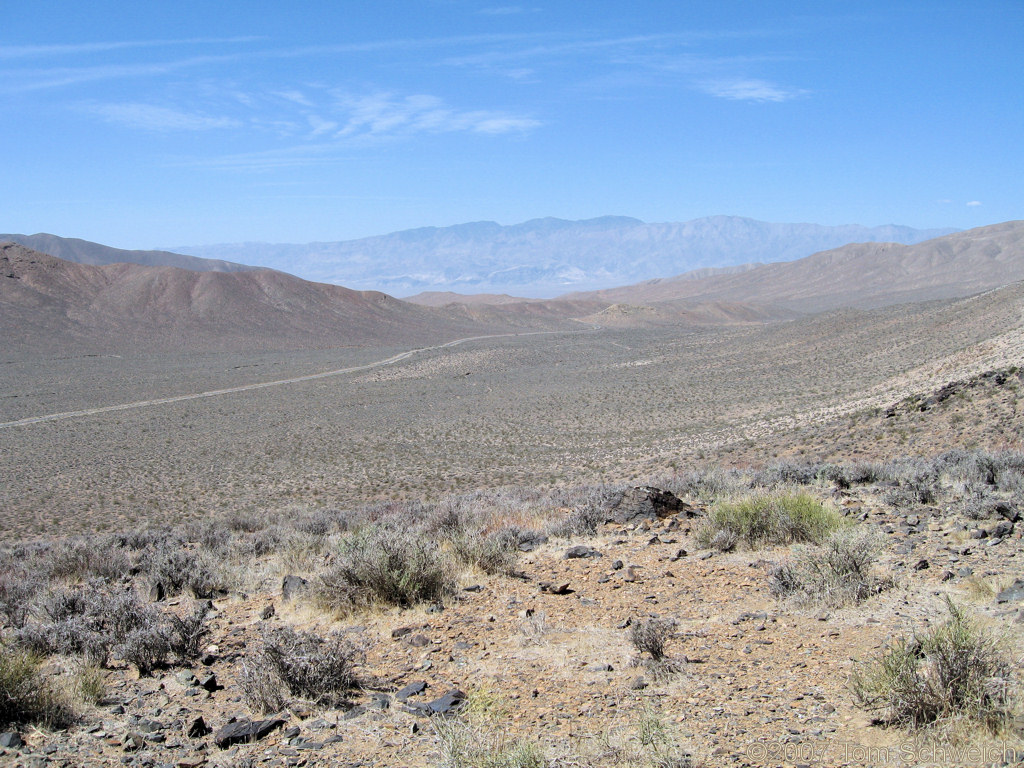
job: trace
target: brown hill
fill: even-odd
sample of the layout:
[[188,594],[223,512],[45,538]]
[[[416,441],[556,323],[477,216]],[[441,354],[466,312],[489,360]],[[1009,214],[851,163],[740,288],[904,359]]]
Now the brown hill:
[[801,312],[815,312],[844,307],[869,308],[913,301],[961,297],[1024,279],[1024,221],[1013,221],[961,232],[909,246],[891,243],[854,244],[823,252],[796,261],[755,266],[736,273],[695,276],[691,274],[602,291],[566,295],[573,299],[603,300],[613,303],[647,304],[671,300],[699,298],[704,301],[749,302],[777,305]]
[[418,344],[482,334],[570,326],[560,314],[538,310],[526,313],[419,307],[378,292],[358,292],[338,286],[308,282],[281,272],[262,270],[230,273],[189,271],[176,268],[118,264],[99,266],[71,263],[11,243],[0,245],[0,320],[7,332],[6,352],[15,355],[46,351],[109,352],[130,349],[147,351],[312,348],[368,344]]
[[99,265],[118,263],[130,263],[151,266],[172,266],[197,271],[221,271],[225,272],[253,270],[261,268],[224,260],[201,258],[167,251],[153,250],[130,250],[120,249],[76,238],[67,238],[45,233],[31,235],[15,234],[0,234],[0,242],[13,242],[39,252],[68,261],[84,264]]

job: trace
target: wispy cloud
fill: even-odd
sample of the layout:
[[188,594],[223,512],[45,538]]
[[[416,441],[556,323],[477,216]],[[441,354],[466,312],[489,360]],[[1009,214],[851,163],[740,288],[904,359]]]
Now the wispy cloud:
[[110,103],[106,104],[85,105],[84,109],[98,115],[109,122],[133,128],[152,131],[200,131],[238,127],[241,123],[235,119],[223,117],[215,117],[181,111],[175,109],[140,103]]
[[341,105],[348,114],[347,119],[338,136],[343,137],[359,136],[378,137],[420,133],[467,132],[497,134],[528,131],[541,125],[540,121],[529,117],[490,110],[460,110],[449,107],[438,97],[421,94],[398,96],[385,92],[362,97],[342,99]]
[[975,207],[980,206],[983,204],[979,201],[975,200],[965,203],[969,207]]
[[710,95],[730,100],[761,102],[782,102],[806,96],[811,92],[803,89],[789,88],[761,79],[731,78],[702,81],[697,85],[701,90]]
[[496,16],[502,16],[515,15],[525,13],[533,9],[527,9],[522,6],[500,6],[483,8],[478,10],[477,14],[481,15]]
[[120,41],[67,44],[26,45],[16,46],[0,46],[0,59],[7,59],[100,53],[130,49],[144,49],[158,47],[204,44],[225,44],[255,42],[266,38],[255,36],[237,36],[221,38],[196,38],[169,40]]

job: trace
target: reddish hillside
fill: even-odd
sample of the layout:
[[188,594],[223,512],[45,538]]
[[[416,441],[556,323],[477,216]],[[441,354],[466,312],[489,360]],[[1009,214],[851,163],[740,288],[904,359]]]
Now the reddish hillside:
[[452,310],[416,306],[377,292],[359,292],[338,286],[308,282],[284,273],[268,270],[229,273],[188,271],[176,268],[120,264],[96,266],[67,262],[12,243],[0,245],[0,319],[7,333],[7,351],[16,354],[42,350],[113,351],[129,348],[151,350],[208,350],[319,347],[371,344],[418,344],[485,333],[570,326],[554,313],[467,313],[463,307]]

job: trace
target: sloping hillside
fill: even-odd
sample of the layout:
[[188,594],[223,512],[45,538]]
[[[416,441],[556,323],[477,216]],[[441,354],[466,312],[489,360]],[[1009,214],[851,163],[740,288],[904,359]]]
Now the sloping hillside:
[[761,265],[733,274],[685,275],[608,290],[567,296],[574,299],[602,299],[610,302],[640,304],[681,299],[771,303],[805,313],[844,307],[870,308],[898,303],[964,296],[1024,279],[1024,221],[1012,221],[944,236],[915,245],[887,243],[852,244],[792,262]]
[[6,354],[65,349],[99,352],[132,349],[139,351],[309,348],[366,344],[417,344],[485,333],[575,326],[553,312],[502,313],[491,310],[479,313],[416,306],[377,292],[360,292],[333,285],[313,283],[277,271],[261,270],[230,273],[189,271],[170,267],[149,267],[132,264],[96,266],[67,262],[11,243],[0,246],[0,321],[7,332]]
[[251,270],[261,268],[217,259],[208,259],[160,250],[125,250],[75,238],[67,238],[45,233],[31,235],[13,234],[0,234],[0,242],[13,242],[42,253],[71,262],[94,265],[128,263],[152,266],[170,266],[197,271],[214,271],[227,272]]

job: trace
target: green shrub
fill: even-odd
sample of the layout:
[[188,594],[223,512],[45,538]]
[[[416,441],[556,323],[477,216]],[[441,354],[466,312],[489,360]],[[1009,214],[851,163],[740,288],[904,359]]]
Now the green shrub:
[[892,585],[892,580],[876,575],[875,562],[885,543],[880,535],[871,529],[855,527],[836,530],[819,546],[806,546],[797,551],[792,559],[773,568],[770,573],[770,590],[777,598],[790,598],[801,602],[837,607],[862,601]]
[[743,497],[736,500],[718,502],[713,505],[706,521],[697,531],[698,542],[703,546],[710,546],[726,551],[741,543],[753,549],[766,546],[805,542],[821,542],[833,531],[847,524],[838,512],[806,492],[792,493],[765,493]]
[[916,728],[950,720],[963,719],[997,733],[1013,715],[1013,665],[1001,643],[967,615],[966,610],[946,600],[950,618],[942,624],[923,633],[897,639],[886,648],[881,657],[862,664],[851,677],[851,687],[857,704],[870,711],[882,712],[890,723]]
[[405,607],[428,601],[438,601],[454,592],[455,584],[451,564],[435,543],[415,533],[378,526],[362,530],[343,541],[327,570],[320,577],[320,597],[331,608],[350,608],[378,603]]

